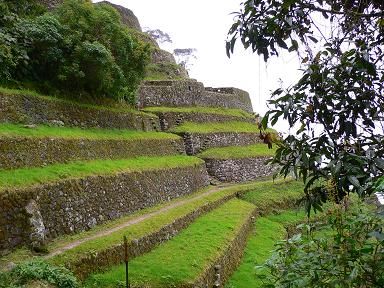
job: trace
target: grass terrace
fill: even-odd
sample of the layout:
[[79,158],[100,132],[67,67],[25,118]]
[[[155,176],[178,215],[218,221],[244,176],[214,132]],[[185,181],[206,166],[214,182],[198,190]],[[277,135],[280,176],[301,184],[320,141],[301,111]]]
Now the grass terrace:
[[[87,108],[99,110],[105,110],[114,112],[129,113],[140,115],[150,115],[147,113],[131,108],[128,104],[124,104],[119,102],[118,104],[114,103],[108,103],[108,105],[103,105],[88,103],[79,102],[74,100],[60,98],[53,96],[44,95],[40,94],[35,91],[28,90],[24,89],[11,89],[3,87],[0,87],[0,98],[1,94],[14,95],[21,95],[34,97],[42,99],[46,101],[50,101],[60,103],[72,105],[76,105],[83,108]],[[151,114],[152,117],[157,117],[155,114]]]
[[81,138],[84,139],[109,140],[128,140],[151,139],[167,139],[174,140],[179,139],[179,136],[173,134],[160,132],[147,132],[131,130],[109,129],[95,129],[97,128],[87,129],[49,126],[45,125],[37,125],[32,128],[28,126],[20,124],[0,123],[0,137],[26,137],[47,138],[45,137],[54,138],[77,139]]
[[238,288],[261,287],[263,283],[261,278],[257,277],[260,276],[266,275],[267,271],[255,268],[255,267],[263,264],[270,256],[275,247],[276,242],[285,238],[286,236],[286,226],[295,224],[303,220],[306,216],[304,210],[296,211],[284,211],[283,213],[276,215],[271,215],[258,218],[255,223],[255,229],[248,241],[241,264],[228,281],[225,287],[228,288]]
[[239,109],[227,109],[223,108],[205,107],[148,107],[141,110],[152,113],[158,113],[162,112],[165,113],[169,112],[176,113],[193,113],[210,114],[214,114],[228,116],[241,117],[246,118],[253,119],[256,117],[252,114],[248,113],[243,110]]
[[[170,132],[179,133],[186,133],[184,132],[193,133],[199,133],[203,134],[208,133],[229,132],[240,133],[259,133],[260,131],[257,125],[245,122],[235,121],[228,122],[218,122],[202,123],[186,122],[170,130]],[[272,129],[267,129],[267,132],[276,133],[276,131]]]
[[275,152],[275,149],[268,149],[268,145],[262,143],[258,144],[245,146],[238,146],[222,147],[212,148],[208,149],[197,155],[198,157],[206,159],[229,159],[259,157],[274,156]]
[[[238,199],[233,199],[209,213],[199,218],[186,229],[169,241],[159,246],[150,252],[134,259],[130,261],[130,266],[129,275],[133,286],[150,287],[176,287],[180,286],[184,283],[189,283],[195,280],[224,253],[227,247],[232,243],[242,227],[252,214],[254,209],[254,205]],[[87,287],[115,287],[125,280],[125,266],[122,265],[111,268],[107,273],[92,275],[87,282]]]
[[185,167],[205,163],[201,159],[189,156],[178,155],[174,156],[154,157],[141,157],[117,160],[103,160],[81,161],[72,162],[67,164],[56,164],[38,168],[25,168],[9,170],[0,170],[0,192],[6,189],[22,188],[39,184],[53,182],[64,179],[75,179],[95,175],[109,175],[124,172],[134,172],[167,169],[179,167]]

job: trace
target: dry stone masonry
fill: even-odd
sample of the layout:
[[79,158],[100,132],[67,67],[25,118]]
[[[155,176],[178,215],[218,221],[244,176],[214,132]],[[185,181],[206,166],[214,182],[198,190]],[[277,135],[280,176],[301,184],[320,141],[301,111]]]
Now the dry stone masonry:
[[251,113],[253,111],[251,102],[248,93],[242,90],[234,88],[219,88],[215,89],[211,88],[204,88],[204,85],[196,80],[189,79],[187,80],[181,80],[145,81],[140,87],[138,95],[138,106],[141,107],[158,106],[179,107],[198,106],[241,109]]

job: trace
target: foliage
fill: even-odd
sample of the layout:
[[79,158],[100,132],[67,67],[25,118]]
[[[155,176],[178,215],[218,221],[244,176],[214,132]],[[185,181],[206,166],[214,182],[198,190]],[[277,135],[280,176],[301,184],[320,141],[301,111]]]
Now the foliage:
[[183,67],[188,70],[192,64],[191,61],[193,59],[197,59],[196,55],[195,54],[197,51],[197,49],[193,48],[176,48],[178,49],[174,49],[173,53],[176,58],[176,62]]
[[44,281],[57,287],[64,288],[75,288],[80,287],[78,282],[75,276],[68,270],[64,268],[52,266],[42,261],[33,261],[24,263],[17,266],[9,273],[0,273],[0,287],[8,288],[12,288],[25,287],[24,285],[33,280],[39,280]]
[[145,32],[151,36],[154,39],[158,42],[161,43],[172,43],[172,40],[169,34],[159,29],[146,29]]
[[58,92],[65,94],[98,98],[102,97],[128,100],[131,104],[135,103],[135,93],[140,81],[144,76],[145,65],[149,60],[149,49],[148,45],[132,37],[127,29],[121,24],[120,17],[117,11],[109,5],[94,5],[88,0],[66,0],[56,11],[33,17],[24,17],[20,14],[12,13],[8,4],[0,4],[0,21],[7,21],[6,25],[0,28],[0,44],[2,48],[0,55],[0,62],[5,64],[0,69],[0,74],[7,84],[17,83],[33,87],[45,92]]
[[271,272],[269,284],[265,283],[264,287],[383,287],[384,283],[384,239],[383,229],[384,219],[382,215],[375,214],[362,205],[352,208],[347,211],[340,205],[329,212],[328,224],[301,225],[301,233],[294,236],[286,241],[280,242],[273,257],[266,262],[266,266]]
[[[296,130],[296,134],[290,134],[281,142],[272,163],[282,164],[281,174],[287,176],[292,172],[298,177],[302,177],[305,183],[307,210],[321,210],[322,203],[329,199],[338,202],[353,191],[362,197],[373,192],[373,186],[377,178],[384,174],[384,144],[383,135],[384,129],[383,82],[384,53],[381,47],[384,42],[384,2],[375,0],[358,1],[324,0],[248,0],[243,5],[243,10],[236,14],[236,20],[229,32],[227,51],[228,55],[232,54],[237,38],[246,47],[263,56],[266,62],[271,56],[278,56],[280,50],[297,53],[302,62],[303,76],[297,83],[288,89],[279,89],[274,92],[269,103],[272,107],[261,122],[264,128],[270,120],[272,127],[280,119],[286,120],[292,130]],[[316,187],[312,184],[319,179],[324,180],[324,184]]]

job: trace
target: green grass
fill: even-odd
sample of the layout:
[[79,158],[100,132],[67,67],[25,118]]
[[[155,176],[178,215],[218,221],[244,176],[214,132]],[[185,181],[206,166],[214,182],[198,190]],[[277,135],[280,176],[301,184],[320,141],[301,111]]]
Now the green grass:
[[[190,282],[199,277],[201,273],[221,255],[236,236],[242,226],[251,214],[254,208],[252,204],[242,201],[237,198],[226,203],[220,207],[198,219],[186,229],[169,241],[165,243],[148,253],[131,260],[129,268],[131,283],[136,284],[150,284],[150,287],[176,287],[181,284]],[[87,282],[89,287],[114,287],[125,280],[125,265],[120,265],[111,268],[108,272],[91,276]]]
[[10,170],[0,170],[0,191],[7,189],[21,188],[43,183],[52,182],[64,179],[73,179],[95,175],[106,175],[115,174],[121,172],[133,172],[147,170],[155,170],[180,167],[184,167],[204,163],[200,158],[178,155],[176,156],[152,157],[140,157],[128,159],[114,160],[103,160],[81,161],[72,162],[67,164],[56,164],[47,166],[40,168],[25,168]]
[[229,280],[226,285],[227,288],[238,288],[261,287],[262,283],[261,279],[256,276],[261,275],[266,275],[267,271],[254,268],[261,265],[271,256],[275,243],[285,238],[286,234],[285,226],[297,223],[303,220],[306,216],[303,210],[301,211],[287,211],[277,215],[273,215],[258,218],[255,223],[255,230],[249,239],[245,249],[241,264]]
[[210,114],[214,114],[228,116],[240,117],[245,118],[254,119],[254,115],[248,113],[243,110],[239,109],[227,109],[223,108],[203,107],[149,107],[142,110],[144,111],[154,113],[160,112],[167,113],[165,112],[184,113],[193,113]]
[[[170,130],[171,132],[178,133],[188,132],[191,133],[208,133],[225,132],[248,133],[259,133],[258,125],[249,123],[236,121],[231,121],[229,122],[218,122],[202,123],[186,122]],[[269,130],[270,132],[275,131],[273,130]]]
[[131,130],[107,129],[87,129],[63,127],[58,127],[42,125],[39,125],[34,128],[29,128],[24,125],[18,124],[0,123],[0,137],[4,136],[7,137],[29,137],[46,138],[44,137],[55,138],[77,139],[81,138],[86,139],[115,140],[124,140],[159,139],[166,139],[175,140],[180,138],[178,136],[173,134],[160,132],[147,132]]
[[267,145],[263,143],[258,144],[246,146],[236,146],[224,147],[212,148],[208,149],[197,155],[197,157],[208,159],[229,159],[257,157],[272,156],[275,154],[275,149],[268,149]]
[[35,91],[28,90],[24,89],[11,89],[3,87],[0,87],[0,94],[17,95],[21,95],[30,96],[42,99],[47,101],[51,101],[64,104],[75,105],[82,108],[88,108],[92,109],[116,112],[137,114],[138,115],[145,115],[153,117],[157,117],[156,115],[147,113],[133,109],[127,104],[119,102],[112,102],[107,105],[100,105],[92,103],[85,103],[53,96],[44,95],[40,94]]
[[241,198],[256,205],[262,213],[270,212],[268,210],[272,209],[276,209],[276,206],[281,206],[282,203],[284,205],[280,208],[287,208],[294,205],[295,202],[303,196],[304,185],[302,182],[293,180],[278,180],[272,181],[261,182],[259,186],[255,186],[246,193],[240,197]]

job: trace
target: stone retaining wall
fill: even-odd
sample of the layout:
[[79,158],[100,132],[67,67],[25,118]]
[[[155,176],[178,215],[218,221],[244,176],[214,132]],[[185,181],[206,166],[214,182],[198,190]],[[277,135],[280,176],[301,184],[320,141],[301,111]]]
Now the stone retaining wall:
[[195,155],[209,148],[217,147],[236,146],[241,146],[252,145],[257,143],[261,143],[260,136],[256,133],[249,133],[227,132],[205,133],[182,133],[177,133],[183,137],[186,153],[189,155]]
[[205,89],[202,83],[201,83],[191,79],[187,80],[144,81],[138,92],[138,103],[139,107],[159,106],[167,106],[171,107],[184,106],[199,106],[216,107],[242,109],[250,113],[253,111],[250,98],[248,93],[239,89],[231,88],[219,88],[221,89],[225,89],[223,93],[218,90],[213,91],[213,88]]
[[256,208],[241,228],[239,232],[227,248],[208,268],[204,269],[202,274],[199,278],[189,285],[182,286],[188,288],[196,288],[217,287],[213,285],[217,279],[217,271],[220,276],[219,283],[219,287],[224,287],[224,283],[228,280],[230,276],[236,269],[239,265],[241,261],[247,242],[248,236],[252,230],[253,224],[255,218],[256,212]]
[[278,170],[278,166],[274,166],[269,164],[267,166],[264,162],[271,157],[254,157],[250,158],[228,159],[204,159],[209,175],[213,177],[222,182],[234,182],[238,183],[243,182],[254,180],[260,177],[270,176],[274,174]]
[[[233,193],[215,201],[207,203],[186,215],[175,220],[171,223],[163,227],[159,230],[155,231],[141,238],[132,241],[128,243],[128,249],[129,259],[131,259],[147,253],[160,244],[167,241],[178,234],[182,230],[186,228],[200,216],[213,210],[229,200],[235,197],[235,193]],[[97,253],[90,253],[83,257],[76,259],[72,262],[66,263],[66,267],[72,271],[81,279],[85,279],[89,274],[102,271],[109,267],[123,263],[124,257],[124,248],[123,243],[108,247],[106,249]],[[55,263],[55,259],[51,260]]]
[[160,126],[162,131],[166,131],[180,125],[185,122],[203,123],[214,122],[223,122],[238,121],[250,123],[255,123],[255,118],[240,117],[228,115],[212,114],[207,113],[187,112],[153,112],[159,117],[160,121]]
[[118,159],[135,157],[140,156],[162,156],[180,154],[185,154],[184,145],[182,139],[151,139],[129,140],[121,140],[69,139],[57,138],[5,137],[0,138],[0,169],[12,169],[24,167],[40,166],[77,160],[110,159]]
[[156,115],[139,112],[122,112],[100,107],[87,107],[83,105],[63,100],[40,96],[22,95],[15,95],[0,93],[0,122],[8,122],[32,124],[43,124],[73,126],[88,128],[94,127],[99,128],[130,129],[148,131],[156,131],[159,127],[159,120]]
[[34,247],[42,242],[51,240],[61,235],[81,232],[89,229],[108,220],[115,219],[147,207],[153,206],[161,202],[192,193],[208,184],[208,177],[204,163],[185,167],[159,170],[152,170],[141,172],[122,173],[108,176],[93,176],[80,179],[73,179],[21,189],[0,191],[0,252],[24,244],[28,244]]

